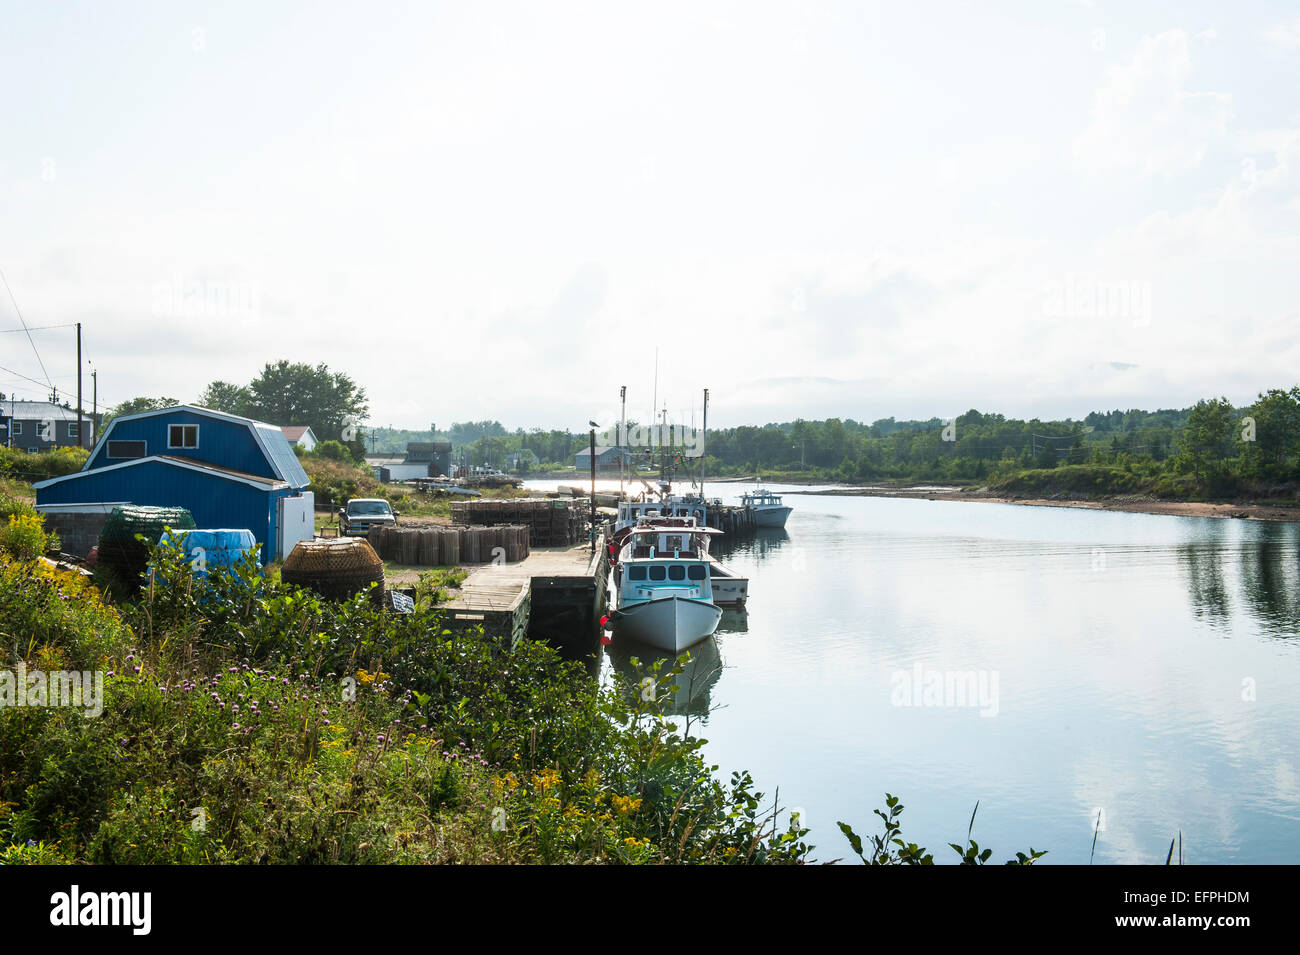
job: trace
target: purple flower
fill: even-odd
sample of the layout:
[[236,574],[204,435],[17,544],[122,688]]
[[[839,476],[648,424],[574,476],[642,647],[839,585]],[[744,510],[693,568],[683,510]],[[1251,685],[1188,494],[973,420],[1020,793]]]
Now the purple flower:
[[384,734],[379,734],[376,738],[378,743],[384,743],[386,738]]

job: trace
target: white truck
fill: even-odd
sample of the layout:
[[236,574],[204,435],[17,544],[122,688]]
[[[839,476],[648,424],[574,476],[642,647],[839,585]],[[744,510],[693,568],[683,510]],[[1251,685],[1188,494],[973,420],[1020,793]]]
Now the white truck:
[[390,504],[385,499],[374,499],[354,498],[348,500],[346,507],[339,508],[339,517],[340,533],[345,536],[366,536],[371,526],[396,526],[398,514],[392,510]]

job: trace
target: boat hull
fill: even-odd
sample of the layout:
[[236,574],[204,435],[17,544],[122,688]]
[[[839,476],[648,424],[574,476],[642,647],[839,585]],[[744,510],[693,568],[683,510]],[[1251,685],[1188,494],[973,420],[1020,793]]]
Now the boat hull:
[[718,562],[710,559],[710,579],[713,604],[723,607],[743,607],[747,601],[748,578],[739,576]]
[[684,597],[671,596],[645,601],[639,601],[620,608],[613,616],[611,623],[616,637],[623,636],[674,654],[694,645],[714,633],[721,618],[722,610],[711,602]]
[[758,507],[754,509],[755,523],[757,527],[784,527],[793,507],[787,506],[778,506],[774,507]]

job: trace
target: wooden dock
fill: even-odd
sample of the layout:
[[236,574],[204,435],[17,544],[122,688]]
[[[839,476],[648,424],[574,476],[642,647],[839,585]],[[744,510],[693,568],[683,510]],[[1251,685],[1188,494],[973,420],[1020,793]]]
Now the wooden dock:
[[444,605],[446,627],[452,630],[463,630],[482,625],[486,634],[507,638],[512,646],[524,637],[545,641],[575,655],[585,654],[599,645],[599,620],[607,605],[607,561],[600,547],[593,554],[589,545],[533,548],[525,559],[516,563],[490,564],[473,570],[463,583],[456,597]]

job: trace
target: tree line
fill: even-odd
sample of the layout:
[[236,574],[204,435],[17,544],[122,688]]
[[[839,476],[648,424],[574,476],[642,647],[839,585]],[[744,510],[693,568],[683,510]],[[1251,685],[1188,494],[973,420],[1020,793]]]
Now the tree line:
[[[1209,493],[1222,492],[1243,481],[1292,481],[1300,479],[1300,386],[1262,391],[1252,404],[1237,408],[1225,397],[1208,398],[1182,409],[1092,411],[1081,419],[1019,419],[972,409],[952,419],[898,420],[890,416],[867,423],[847,417],[714,429],[708,433],[704,469],[708,475],[793,474],[847,481],[985,481],[1022,470],[1049,470],[1069,465],[1126,468],[1149,478],[1165,477]],[[471,420],[417,430],[360,427],[369,410],[366,391],[349,376],[325,366],[281,361],[270,363],[247,386],[214,380],[195,401],[198,405],[284,425],[309,425],[319,441],[342,441],[355,461],[367,453],[403,453],[409,441],[447,440],[452,443],[457,463],[488,464],[525,474],[572,467],[575,455],[589,446],[586,430],[507,428],[494,419]],[[113,409],[115,416],[179,403],[170,398],[136,398]],[[700,460],[679,454],[670,457],[669,469],[683,475],[699,473]]]

